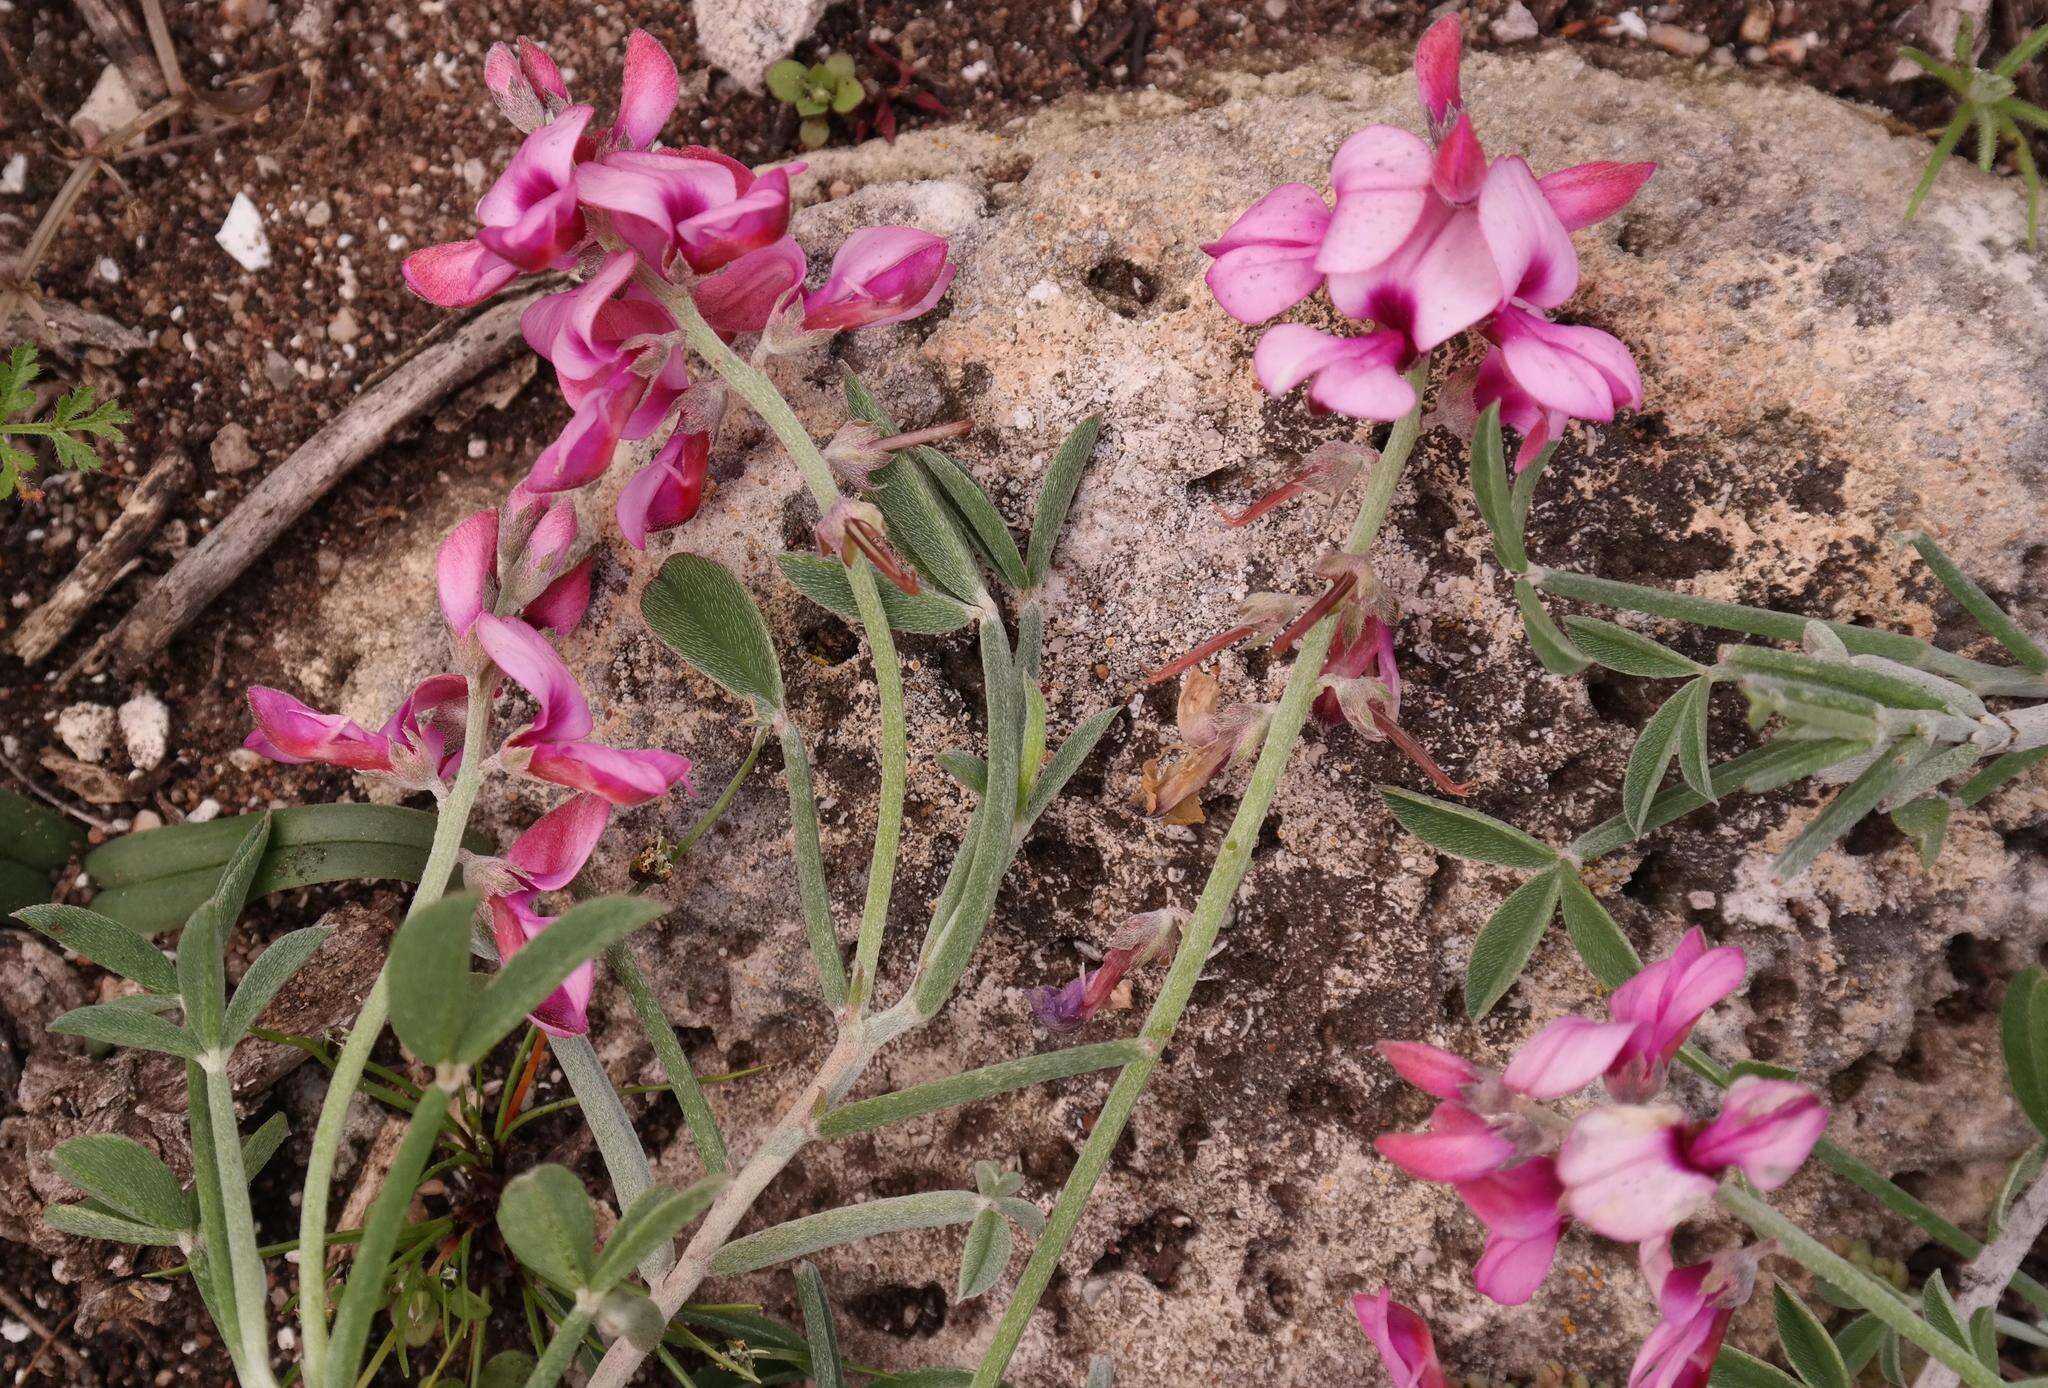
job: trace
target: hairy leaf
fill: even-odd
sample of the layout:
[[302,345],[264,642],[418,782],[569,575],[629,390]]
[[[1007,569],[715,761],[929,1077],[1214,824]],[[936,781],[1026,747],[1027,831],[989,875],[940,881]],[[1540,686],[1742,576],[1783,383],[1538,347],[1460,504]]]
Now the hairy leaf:
[[1401,827],[1433,847],[1457,857],[1510,868],[1531,869],[1546,868],[1558,861],[1557,852],[1521,831],[1481,812],[1397,787],[1381,787],[1381,795]]
[[1065,438],[1052,459],[1041,482],[1027,549],[1025,588],[1035,589],[1043,585],[1083,473],[1097,445],[1103,420],[1098,414],[1085,417]]
[[29,907],[15,913],[18,919],[75,953],[157,994],[174,994],[177,990],[176,970],[170,960],[133,930],[98,913],[75,906],[49,904]]
[[1511,894],[1485,923],[1473,945],[1466,986],[1468,1014],[1475,1018],[1484,1017],[1508,990],[1527,963],[1557,907],[1562,887],[1562,878],[1570,873],[1566,865],[1558,864],[1534,876]]
[[[943,593],[928,589],[912,596],[885,581],[878,585],[883,608],[892,629],[916,634],[943,635],[967,625],[974,618],[973,610]],[[846,620],[858,621],[858,610],[844,565],[839,560],[823,556],[785,553],[777,558],[785,579],[814,602]]]
[[652,631],[695,668],[737,697],[777,710],[784,706],[784,690],[778,663],[766,625],[749,591],[722,566],[701,556],[684,554],[668,558],[642,596],[642,613]]

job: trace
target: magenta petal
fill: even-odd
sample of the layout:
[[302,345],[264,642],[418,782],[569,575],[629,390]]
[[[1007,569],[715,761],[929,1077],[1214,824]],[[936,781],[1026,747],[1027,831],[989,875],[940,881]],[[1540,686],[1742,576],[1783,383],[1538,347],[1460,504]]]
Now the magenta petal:
[[520,270],[473,239],[430,246],[411,254],[402,265],[402,274],[409,288],[421,297],[442,307],[463,307],[482,301],[517,277]]
[[646,148],[656,139],[678,101],[679,77],[673,58],[661,44],[644,30],[636,29],[628,36],[617,125],[633,148]]
[[596,794],[621,807],[636,806],[666,793],[680,783],[688,790],[689,758],[657,749],[619,749],[586,742],[553,742],[533,745],[526,774],[546,782]]
[[1413,1178],[1448,1184],[1469,1181],[1494,1173],[1517,1156],[1513,1142],[1482,1123],[1477,1126],[1453,1127],[1439,1118],[1454,1104],[1439,1105],[1429,1132],[1386,1134],[1374,1140],[1380,1154]]
[[575,489],[595,480],[607,470],[638,400],[638,391],[630,388],[596,392],[583,399],[559,436],[544,449],[522,485],[535,492],[550,493]]
[[1593,161],[1542,175],[1537,184],[1566,231],[1574,231],[1596,224],[1627,205],[1658,168],[1654,162],[1628,163]]
[[[549,1035],[559,1037],[582,1035],[588,1031],[588,1005],[594,984],[594,966],[587,963],[575,970],[528,1018]],[[525,892],[509,897],[490,897],[493,937],[499,953],[501,966],[556,919],[538,914],[530,905],[534,893]]]
[[805,255],[794,239],[786,236],[772,244],[749,252],[714,274],[698,281],[691,291],[700,312],[717,332],[728,338],[741,333],[762,331],[785,294],[801,286],[807,269]]
[[1354,1296],[1352,1303],[1355,1316],[1377,1349],[1394,1388],[1445,1388],[1446,1381],[1427,1323],[1412,1309],[1392,1301],[1389,1292],[1384,1288],[1373,1294]]
[[1480,1292],[1499,1305],[1512,1306],[1525,1304],[1534,1294],[1552,1267],[1564,1225],[1560,1222],[1529,1238],[1520,1239],[1489,1233],[1481,1256],[1474,1268],[1474,1284]]
[[561,636],[569,633],[580,623],[588,609],[592,594],[592,577],[595,554],[588,556],[555,579],[520,614],[529,625]]
[[1613,418],[1616,400],[1608,379],[1599,366],[1572,349],[1570,336],[1555,325],[1516,308],[1505,307],[1496,315],[1490,331],[1501,349],[1503,366],[1519,388],[1541,406],[1576,418],[1601,421]]
[[1567,231],[1544,196],[1523,159],[1508,156],[1495,163],[1487,173],[1478,200],[1480,227],[1495,263],[1504,296],[1551,308],[1563,303],[1576,289],[1579,276],[1578,258]]
[[1261,323],[1303,300],[1321,284],[1324,275],[1314,267],[1315,256],[1330,220],[1330,210],[1318,193],[1305,184],[1293,183],[1275,188],[1238,218],[1223,236],[1202,248],[1217,261],[1208,271],[1207,282],[1218,303],[1236,320],[1249,324]]
[[876,226],[861,228],[848,237],[835,256],[826,283],[805,297],[805,328],[817,331],[833,331],[890,324],[920,315],[934,305],[955,276],[946,239],[910,227]]
[[518,41],[519,56],[522,69],[530,84],[542,95],[564,105],[569,101],[569,94],[558,66],[542,46],[522,36]]
[[498,530],[498,513],[487,510],[472,514],[448,534],[437,553],[436,576],[439,602],[450,630],[458,638],[467,634],[477,617],[489,607],[495,586]]
[[421,681],[378,733],[390,744],[410,747],[427,761],[437,775],[446,778],[458,767],[464,751],[463,726],[468,694],[467,680],[461,675],[443,674]]
[[580,872],[605,831],[613,807],[604,798],[591,794],[576,794],[545,814],[526,829],[507,852],[504,858],[532,888],[543,892],[563,889]]
[[1420,97],[1432,132],[1440,132],[1448,126],[1452,114],[1461,105],[1460,74],[1462,30],[1459,15],[1452,13],[1436,21],[1418,42],[1414,63]]
[[1432,160],[1427,146],[1412,133],[1389,126],[1371,126],[1347,138],[1332,162],[1332,176],[1336,205],[1313,265],[1325,274],[1361,272],[1370,269],[1394,253],[1414,230],[1428,203]]
[[1820,1099],[1802,1084],[1744,1075],[1729,1087],[1720,1114],[1685,1145],[1686,1159],[1704,1171],[1718,1172],[1736,1166],[1759,1189],[1770,1191],[1784,1184],[1801,1166],[1825,1130],[1828,1114]]
[[1481,1078],[1484,1072],[1467,1059],[1454,1053],[1425,1043],[1405,1041],[1379,1042],[1377,1049],[1403,1079],[1433,1096],[1447,1100],[1460,1100],[1466,1086]]
[[1556,1158],[1558,1176],[1566,1188],[1566,1207],[1575,1219],[1606,1237],[1633,1243],[1668,1232],[1712,1198],[1717,1182],[1688,1165],[1682,1147],[1684,1113],[1672,1105],[1598,1107],[1580,1116],[1571,1127]]
[[256,727],[244,745],[272,760],[288,764],[315,762],[369,772],[390,772],[389,740],[382,734],[370,732],[344,716],[319,712],[280,690],[252,685],[246,693]]
[[704,433],[685,434],[679,430],[672,434],[655,458],[628,482],[617,503],[617,517],[623,537],[635,548],[644,551],[649,534],[679,526],[691,518],[700,507],[707,477],[711,437]]
[[478,618],[473,629],[482,648],[499,669],[532,696],[540,707],[533,723],[507,740],[511,746],[528,747],[537,743],[582,738],[592,730],[593,722],[582,692],[560,656],[541,634],[523,621],[484,614]]
[[1545,1101],[1561,1098],[1593,1083],[1608,1069],[1635,1031],[1634,1025],[1624,1022],[1601,1023],[1569,1015],[1553,1021],[1519,1050],[1502,1077],[1507,1087],[1533,1099]]
[[1432,167],[1432,183],[1438,195],[1454,205],[1468,203],[1478,196],[1488,171],[1487,160],[1468,114],[1461,111],[1436,153]]
[[563,192],[572,191],[577,147],[594,112],[588,105],[569,107],[559,117],[528,135],[493,185],[477,203],[477,219],[489,227],[511,227],[533,207]]

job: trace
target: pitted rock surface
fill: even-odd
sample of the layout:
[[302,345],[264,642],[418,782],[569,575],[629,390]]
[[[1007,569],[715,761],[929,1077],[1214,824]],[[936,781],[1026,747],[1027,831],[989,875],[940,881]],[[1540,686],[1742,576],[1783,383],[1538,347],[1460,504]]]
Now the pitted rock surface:
[[[1193,900],[1238,788],[1226,783],[1201,827],[1153,827],[1130,807],[1141,764],[1171,741],[1171,691],[1132,694],[1141,672],[1224,626],[1246,591],[1313,588],[1313,564],[1350,518],[1308,503],[1238,531],[1216,517],[1278,481],[1315,443],[1360,431],[1260,394],[1249,367],[1254,338],[1209,301],[1199,245],[1278,181],[1321,182],[1341,138],[1371,121],[1419,124],[1406,64],[1384,53],[1270,77],[1210,76],[1177,93],[1072,100],[996,133],[951,128],[817,157],[810,175],[799,230],[817,261],[859,223],[907,220],[952,235],[962,272],[937,314],[775,368],[817,437],[838,425],[840,361],[858,368],[906,427],[967,415],[980,427],[956,452],[1020,528],[1059,435],[1091,411],[1109,420],[1055,567],[1046,656],[1055,734],[1110,701],[1132,708],[1025,849],[961,995],[932,1027],[893,1048],[862,1083],[870,1094],[1059,1043],[1032,1030],[1021,989],[1068,978],[1125,914]],[[2029,623],[2048,626],[2047,271],[2016,239],[2025,222],[2015,188],[1952,164],[1915,225],[1899,219],[1926,146],[1813,91],[1691,75],[1628,77],[1548,52],[1470,61],[1465,93],[1489,152],[1524,151],[1539,172],[1588,159],[1656,158],[1662,168],[1634,207],[1578,237],[1585,275],[1564,316],[1619,334],[1643,364],[1646,411],[1568,443],[1536,501],[1530,550],[1541,563],[1983,644],[1890,534],[1923,526]],[[1653,1312],[1626,1251],[1576,1233],[1535,1301],[1501,1312],[1470,1288],[1481,1232],[1448,1191],[1399,1178],[1369,1144],[1428,1110],[1369,1050],[1379,1038],[1422,1037],[1497,1061],[1558,1010],[1597,1006],[1597,989],[1556,932],[1521,985],[1483,1026],[1464,1023],[1460,980],[1474,934],[1514,879],[1442,859],[1390,823],[1374,786],[1422,782],[1386,745],[1340,730],[1308,739],[1264,826],[1237,913],[1016,1362],[1020,1385],[1078,1383],[1090,1352],[1113,1353],[1122,1382],[1349,1383],[1366,1349],[1346,1299],[1385,1282],[1431,1317],[1454,1370],[1526,1379],[1550,1362],[1619,1380]],[[1861,829],[1788,888],[1767,867],[1819,801],[1811,790],[1727,802],[1606,863],[1607,902],[1646,953],[1694,925],[1751,951],[1750,987],[1701,1030],[1716,1053],[1795,1065],[1830,1092],[1838,1141],[1939,1194],[1967,1224],[2026,1135],[2001,1093],[1992,1020],[2003,977],[2039,953],[2048,906],[2040,833],[2048,791],[2033,777],[1959,818],[1932,873],[1886,828]],[[1558,842],[1615,810],[1628,746],[1664,690],[1632,678],[1554,679],[1533,660],[1469,494],[1460,442],[1433,430],[1409,471],[1374,559],[1403,610],[1404,720],[1491,812]],[[665,549],[698,551],[735,568],[765,605],[819,769],[829,871],[845,935],[857,910],[876,786],[874,689],[855,637],[778,581],[775,554],[807,547],[815,511],[761,427],[732,421],[703,514],[641,557],[608,534],[623,461],[591,508],[607,537],[593,620],[568,643],[610,740],[688,750],[707,795],[735,768],[748,736],[741,712],[646,633],[637,601]],[[782,787],[760,774],[666,890],[676,909],[638,944],[701,1068],[774,1067],[712,1096],[740,1151],[830,1043],[830,1020],[809,989]],[[1092,1076],[812,1151],[769,1189],[756,1218],[965,1182],[974,1158],[1019,1162],[1034,1196],[1057,1190],[1107,1084]],[[379,720],[444,651],[429,575],[438,535],[490,493],[442,494],[377,562],[358,566],[291,633],[307,698]],[[983,1301],[949,1306],[959,1235],[953,1231],[885,1239],[821,1257],[854,1357],[870,1364],[973,1363],[1022,1263]],[[976,741],[980,691],[970,638],[904,639],[913,737],[907,831],[881,995],[900,985],[969,807],[933,757]],[[1800,1211],[1832,1210],[1894,1251],[1913,1243],[1827,1179],[1806,1175],[1787,1192]],[[681,802],[623,817],[594,876],[616,886],[633,851],[695,814]],[[652,1075],[621,995],[600,990],[601,1047],[621,1080]],[[1285,672],[1256,653],[1218,662],[1227,697],[1272,697]],[[549,799],[526,787],[486,812],[507,835]],[[1724,755],[1744,738],[1738,695],[1718,694],[1713,729]],[[787,1278],[764,1276],[725,1290],[788,1305]],[[1695,657],[1711,655],[1712,635],[1645,625]],[[681,1137],[659,1161],[678,1183],[696,1174]],[[1133,1030],[1136,1011],[1098,1018],[1090,1039]],[[1150,1003],[1158,971],[1137,978],[1134,1007]]]

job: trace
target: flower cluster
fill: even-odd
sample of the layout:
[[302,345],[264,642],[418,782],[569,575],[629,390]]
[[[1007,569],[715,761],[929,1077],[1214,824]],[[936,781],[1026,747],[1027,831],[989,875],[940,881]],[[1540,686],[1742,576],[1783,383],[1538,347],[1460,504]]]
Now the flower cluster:
[[[1670,1242],[1678,1226],[1710,1201],[1724,1172],[1737,1171],[1759,1190],[1776,1190],[1801,1166],[1824,1130],[1827,1112],[1816,1094],[1795,1082],[1746,1075],[1730,1083],[1718,1116],[1700,1123],[1660,1096],[1673,1060],[1701,1015],[1741,986],[1746,964],[1740,948],[1710,948],[1694,929],[1667,959],[1649,965],[1612,994],[1606,1022],[1571,1015],[1548,1024],[1499,1073],[1423,1042],[1387,1042],[1379,1049],[1402,1077],[1440,1100],[1424,1132],[1383,1135],[1378,1151],[1411,1177],[1451,1184],[1488,1232],[1474,1281],[1481,1292],[1502,1305],[1526,1302],[1548,1273],[1566,1224],[1575,1221],[1605,1237],[1638,1244],[1640,1266],[1660,1306],[1661,1323],[1641,1349],[1629,1388],[1703,1388],[1731,1312],[1747,1298],[1763,1246],[1730,1250],[1699,1264],[1674,1269]],[[1399,1386],[1411,1388],[1442,1382],[1425,1325],[1382,1293],[1353,1303]],[[1546,1105],[1601,1081],[1608,1098],[1569,1119]]]
[[[546,633],[566,634],[581,622],[590,601],[591,557],[577,558],[578,529],[572,502],[519,489],[496,511],[479,511],[445,537],[437,558],[437,589],[461,673],[438,674],[421,683],[382,730],[373,734],[346,717],[316,711],[280,690],[252,686],[248,696],[256,726],[244,745],[280,763],[325,763],[390,780],[403,789],[443,795],[462,758],[464,709],[473,687],[494,695],[502,676],[524,689],[536,707],[531,721],[504,739],[491,760],[496,769],[577,792],[530,827],[503,859],[470,859],[467,879],[487,896],[501,957],[508,957],[552,921],[532,907],[538,895],[564,887],[578,873],[604,831],[612,808],[639,805],[688,784],[689,759],[662,749],[612,747],[589,740],[595,723],[585,695]],[[535,1022],[558,1035],[583,1032],[592,976],[586,964],[535,1015]]]
[[1460,96],[1461,20],[1454,14],[1437,21],[1418,46],[1415,65],[1430,139],[1391,126],[1373,125],[1347,138],[1331,162],[1332,203],[1308,184],[1283,184],[1259,200],[1204,250],[1214,258],[1207,281],[1223,309],[1244,324],[1263,324],[1322,289],[1340,314],[1375,325],[1369,334],[1339,337],[1299,323],[1276,324],[1262,335],[1253,358],[1259,381],[1276,396],[1307,382],[1311,406],[1370,420],[1396,420],[1415,407],[1415,391],[1401,373],[1434,348],[1475,327],[1490,344],[1472,387],[1479,409],[1498,401],[1504,421],[1523,434],[1519,464],[1538,456],[1569,419],[1606,420],[1641,403],[1641,379],[1626,347],[1603,331],[1552,322],[1543,311],[1560,307],[1578,287],[1579,267],[1570,232],[1597,223],[1625,206],[1655,169],[1654,163],[1587,163],[1537,178],[1519,155],[1488,159]]
[[676,313],[693,310],[724,340],[758,332],[769,349],[789,347],[843,330],[892,323],[922,314],[935,304],[955,274],[944,239],[909,227],[875,226],[857,230],[842,245],[823,284],[806,290],[806,255],[790,234],[790,179],[801,163],[757,173],[714,149],[655,147],[678,98],[678,75],[672,58],[652,36],[636,29],[628,39],[618,114],[609,126],[593,129],[594,107],[572,103],[558,67],[538,44],[495,45],[486,61],[485,80],[503,113],[526,137],[506,169],[478,203],[476,236],[423,249],[404,262],[408,286],[437,305],[477,303],[523,275],[577,269],[587,274],[580,286],[538,299],[521,318],[525,339],[553,368],[572,418],[536,460],[523,488],[540,496],[575,490],[604,474],[621,442],[667,437],[619,496],[618,521],[627,542],[644,549],[648,534],[685,523],[700,506],[723,398],[714,384],[692,384]]

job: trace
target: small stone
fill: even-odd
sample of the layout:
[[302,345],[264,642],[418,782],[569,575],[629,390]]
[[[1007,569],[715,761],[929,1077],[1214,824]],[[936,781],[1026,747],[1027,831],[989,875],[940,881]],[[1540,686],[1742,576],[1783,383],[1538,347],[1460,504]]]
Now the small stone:
[[1812,45],[1812,35],[1784,37],[1768,45],[1767,51],[1770,57],[1789,66],[1799,66],[1805,62]]
[[465,184],[472,189],[481,188],[487,176],[487,169],[483,161],[477,158],[470,158],[461,165],[460,172]]
[[315,566],[317,575],[323,583],[331,583],[340,576],[342,569],[342,561],[340,555],[330,548],[323,548],[315,555]]
[[1739,29],[1739,37],[1746,45],[1762,45],[1770,39],[1774,26],[1773,7],[1765,0],[1760,0],[1748,6]]
[[136,813],[131,822],[131,832],[145,832],[162,827],[163,821],[160,815],[153,810],[143,809]]
[[1050,279],[1041,279],[1032,285],[1025,296],[1029,302],[1040,305],[1052,303],[1061,297],[1063,292],[1058,284]]
[[469,439],[466,446],[467,457],[473,460],[481,459],[487,455],[489,450],[489,443],[484,437],[476,436]]
[[142,108],[118,67],[110,63],[104,67],[87,100],[71,118],[72,126],[89,139],[99,138],[130,123],[142,113]]
[[268,22],[271,17],[270,0],[222,0],[221,13],[224,24],[241,29],[251,29]]
[[1492,21],[1490,29],[1495,41],[1504,44],[1527,42],[1536,39],[1540,32],[1538,22],[1533,14],[1521,0],[1514,0],[1504,12]]
[[1636,40],[1648,39],[1648,28],[1642,16],[1632,9],[1621,11],[1615,18],[1615,26],[1623,35]]
[[216,242],[245,270],[251,272],[268,268],[271,263],[271,249],[261,214],[246,193],[237,193],[226,218],[216,234]]
[[229,753],[228,761],[234,768],[246,774],[252,774],[264,765],[265,759],[258,753],[246,747],[238,747]]
[[1703,911],[1713,909],[1717,901],[1716,894],[1709,890],[1693,890],[1688,893],[1688,905],[1691,909]]
[[304,222],[310,228],[323,228],[332,222],[333,210],[330,202],[323,198],[307,210],[304,215]]
[[161,765],[167,753],[171,713],[162,700],[152,692],[141,691],[123,703],[117,711],[118,726],[131,763],[138,771],[149,772]]
[[1269,20],[1277,22],[1285,18],[1289,8],[1287,0],[1265,0],[1263,7],[1264,13]]
[[26,191],[26,178],[28,163],[26,153],[17,153],[8,159],[4,167],[0,169],[0,195],[18,195]]
[[60,713],[55,724],[56,735],[72,755],[85,762],[96,764],[104,761],[111,747],[116,728],[114,709],[87,701],[69,705]]
[[210,796],[203,799],[187,816],[187,823],[202,823],[209,822],[219,817],[223,808],[219,801]]
[[352,311],[345,306],[331,319],[326,329],[328,337],[337,343],[345,344],[352,342],[361,335],[361,329]]
[[290,361],[274,348],[265,348],[263,370],[266,380],[274,391],[282,392],[294,385],[295,377]]
[[1682,58],[1697,59],[1706,55],[1712,47],[1711,41],[1706,35],[1672,24],[1660,22],[1647,26],[1647,38],[1653,45]]
[[96,263],[95,270],[100,279],[108,283],[119,283],[122,277],[119,265],[111,257],[101,256]]
[[238,475],[251,471],[260,465],[261,459],[252,444],[247,429],[238,422],[229,422],[214,437],[210,449],[211,464],[217,473],[230,476]]

